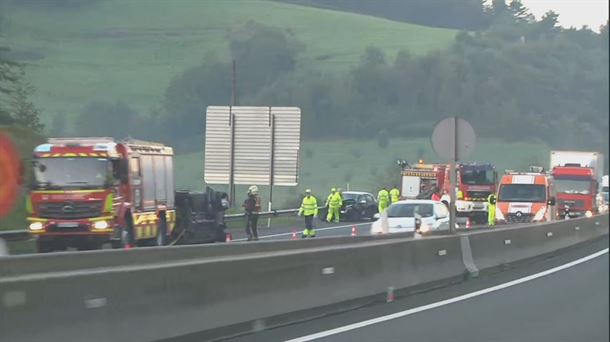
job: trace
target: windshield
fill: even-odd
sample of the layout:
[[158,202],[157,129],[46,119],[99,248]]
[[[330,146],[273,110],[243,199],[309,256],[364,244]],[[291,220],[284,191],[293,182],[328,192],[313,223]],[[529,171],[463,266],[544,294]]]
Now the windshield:
[[472,169],[462,169],[460,172],[461,176],[461,180],[462,184],[473,185],[491,185],[495,184],[495,176],[493,170],[486,170],[480,169],[482,170]]
[[109,181],[112,174],[110,169],[111,165],[107,159],[87,158],[42,158],[36,160],[34,164],[35,187],[40,188],[63,188],[67,187],[84,188],[98,188],[102,187]]
[[557,193],[573,194],[590,195],[591,181],[589,180],[585,180],[563,179],[555,179],[555,188]]
[[343,200],[353,200],[355,201],[358,195],[353,193],[343,193],[342,198],[343,196]]
[[546,202],[546,189],[544,185],[528,184],[505,184],[500,187],[498,198],[498,201],[505,202]]
[[398,203],[396,204],[392,204],[388,209],[388,217],[414,217],[416,213],[421,217],[429,217],[433,216],[433,205],[429,203]]

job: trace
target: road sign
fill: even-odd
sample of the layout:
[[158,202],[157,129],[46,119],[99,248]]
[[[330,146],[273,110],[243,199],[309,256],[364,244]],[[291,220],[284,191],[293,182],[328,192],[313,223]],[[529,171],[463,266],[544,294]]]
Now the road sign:
[[234,184],[251,185],[270,185],[269,202],[269,211],[272,207],[273,185],[288,186],[294,186],[298,184],[300,140],[301,110],[297,107],[257,107],[235,106],[209,106],[206,112],[205,160],[204,173],[204,181],[209,184],[229,184],[231,201],[234,206],[236,202]]
[[439,157],[444,160],[449,161],[453,160],[457,161],[462,160],[468,156],[474,150],[476,139],[476,135],[474,129],[468,121],[459,117],[448,117],[438,122],[435,127],[431,139],[433,148]]
[[207,108],[206,119],[205,156],[204,178],[206,183],[211,184],[273,185],[294,186],[298,184],[298,161],[300,146],[300,126],[301,110],[296,107],[251,107],[211,106]]
[[456,166],[457,162],[470,154],[474,150],[476,138],[474,130],[468,121],[462,118],[456,116],[443,119],[436,124],[431,139],[432,146],[439,157],[444,160],[450,162],[450,207],[450,213],[449,228],[451,232],[455,232],[455,226],[456,222],[455,213],[455,205],[457,193]]

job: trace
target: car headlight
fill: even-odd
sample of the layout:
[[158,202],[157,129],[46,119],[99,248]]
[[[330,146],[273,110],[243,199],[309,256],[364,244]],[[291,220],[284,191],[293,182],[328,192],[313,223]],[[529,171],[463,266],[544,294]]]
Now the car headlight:
[[504,216],[503,215],[502,210],[501,212],[500,208],[496,207],[496,219],[500,221],[504,221],[506,220]]
[[588,209],[585,213],[585,215],[588,219],[589,218],[593,216],[593,213],[590,211]]
[[543,207],[538,210],[538,211],[535,215],[533,219],[533,221],[541,221],[544,217],[546,210],[546,209],[547,208]]
[[30,224],[29,227],[30,230],[35,231],[42,230],[43,228],[43,224],[40,222],[34,222]]
[[102,221],[98,221],[94,222],[93,227],[95,229],[107,229],[109,225],[108,225],[107,221],[101,220]]

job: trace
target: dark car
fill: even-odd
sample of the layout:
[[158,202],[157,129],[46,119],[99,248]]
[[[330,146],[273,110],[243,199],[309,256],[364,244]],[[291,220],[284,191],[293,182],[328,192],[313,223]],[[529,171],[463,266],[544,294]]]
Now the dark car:
[[[376,200],[372,193],[351,191],[346,191],[342,193],[343,197],[343,204],[340,211],[341,215],[341,221],[360,221],[364,219],[373,220],[373,216],[378,212],[378,205]],[[327,216],[328,208],[320,209],[319,218],[325,221]]]

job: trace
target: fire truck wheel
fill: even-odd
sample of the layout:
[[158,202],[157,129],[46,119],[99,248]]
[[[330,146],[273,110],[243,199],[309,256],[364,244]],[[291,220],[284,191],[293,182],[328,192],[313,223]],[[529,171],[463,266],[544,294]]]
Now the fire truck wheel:
[[166,218],[164,214],[162,214],[159,221],[158,225],[156,241],[156,246],[164,246],[168,244],[167,229],[167,223]]

